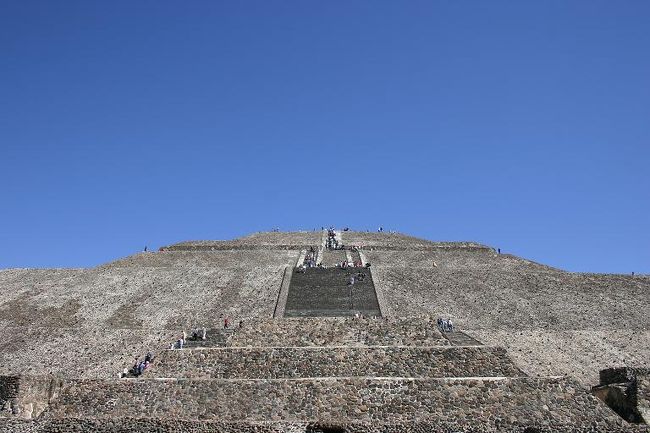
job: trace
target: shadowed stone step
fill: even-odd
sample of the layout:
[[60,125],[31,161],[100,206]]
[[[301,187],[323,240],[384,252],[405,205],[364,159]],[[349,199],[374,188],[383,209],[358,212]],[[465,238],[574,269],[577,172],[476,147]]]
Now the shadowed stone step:
[[478,346],[482,345],[482,343],[461,331],[454,331],[452,332],[443,332],[442,334],[452,345],[457,346]]

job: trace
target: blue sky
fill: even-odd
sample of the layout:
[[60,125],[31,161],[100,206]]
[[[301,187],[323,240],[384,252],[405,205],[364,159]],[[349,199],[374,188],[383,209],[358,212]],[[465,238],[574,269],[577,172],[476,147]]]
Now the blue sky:
[[577,1],[509,2],[492,1],[326,2],[302,1],[91,2],[3,1],[0,6],[0,267],[89,267],[141,250],[190,239],[225,239],[278,226],[284,230],[309,229],[331,224],[373,230],[380,226],[435,240],[475,240],[525,257],[573,271],[650,273],[650,1]]

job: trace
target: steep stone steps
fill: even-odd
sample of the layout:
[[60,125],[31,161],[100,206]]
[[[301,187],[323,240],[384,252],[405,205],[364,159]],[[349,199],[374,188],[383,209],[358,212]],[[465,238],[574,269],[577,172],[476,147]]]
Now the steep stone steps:
[[356,423],[424,423],[436,428],[427,431],[491,431],[522,432],[528,426],[542,427],[544,431],[608,432],[619,431],[626,426],[618,416],[574,381],[566,378],[478,378],[456,379],[369,378],[309,378],[311,379],[249,380],[128,379],[124,380],[66,380],[55,401],[51,403],[45,420],[73,418],[110,420],[123,418],[239,422],[313,422],[325,420],[337,424]]
[[[328,317],[353,316],[359,312],[367,316],[380,316],[381,314],[370,271],[365,268],[350,268],[346,269],[334,268],[313,268],[301,273],[296,272],[292,276],[285,308],[285,317]],[[363,275],[364,279],[356,278],[353,285],[349,284],[351,276]],[[346,260],[344,252],[342,260]]]
[[455,331],[451,332],[442,332],[443,337],[447,339],[452,345],[457,346],[478,346],[482,345],[482,343],[461,331]]
[[342,262],[346,260],[346,255],[345,250],[337,250],[325,249],[322,253],[322,258],[321,262],[323,266],[329,267],[333,267]]
[[502,348],[484,346],[480,347],[377,347],[331,347],[327,348],[313,347],[309,348],[287,347],[233,348],[190,350],[169,350],[161,352],[150,369],[145,373],[145,377],[208,379],[212,378],[237,379],[267,379],[327,377],[497,377],[525,376],[512,362]]
[[360,253],[357,251],[348,251],[350,262],[353,264],[358,261],[361,261]]

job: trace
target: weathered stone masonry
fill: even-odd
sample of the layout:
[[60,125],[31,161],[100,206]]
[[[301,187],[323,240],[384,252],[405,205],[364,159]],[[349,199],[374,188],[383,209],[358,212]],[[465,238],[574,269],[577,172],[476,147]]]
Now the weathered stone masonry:
[[336,420],[343,422],[411,422],[415,420],[434,420],[453,421],[459,425],[503,423],[513,425],[522,419],[531,424],[560,426],[577,425],[598,426],[602,429],[624,425],[619,418],[576,383],[567,379],[543,379],[527,378],[492,380],[464,379],[332,379],[264,380],[135,380],[114,381],[68,380],[61,396],[51,407],[47,417],[80,417],[85,418],[148,417],[186,419],[209,419],[227,421],[275,421]]
[[361,377],[511,377],[524,375],[512,363],[503,348],[483,347],[359,347],[317,348],[242,348],[164,351],[158,358],[147,375],[158,377],[193,378],[258,379],[267,379],[356,376]]
[[[349,290],[346,271],[312,279],[298,288],[291,305],[302,318],[286,318],[278,300],[288,296],[289,279],[302,251],[317,247],[324,264],[358,258],[344,250],[322,251],[323,232],[261,233],[231,241],[191,241],[164,248],[162,252],[139,253],[93,269],[0,271],[0,322],[7,337],[0,354],[0,433],[134,433],[138,432],[175,433],[408,433],[537,433],[647,432],[647,427],[627,423],[589,392],[588,372],[626,360],[647,368],[649,277],[567,273],[473,243],[436,243],[397,234],[345,232],[343,242],[364,247],[359,257],[371,263],[372,276]],[[637,367],[611,379],[612,395],[634,396],[629,402],[635,414],[649,413],[650,382],[647,373]],[[157,359],[141,378],[118,379],[118,374],[150,349],[157,353]],[[208,327],[208,339],[190,341],[183,350],[165,350],[181,333],[196,327]],[[443,336],[435,324],[437,316],[451,317],[460,331]],[[363,308],[372,297],[359,297],[374,282],[377,306]],[[571,365],[579,383],[563,375],[562,365]],[[371,319],[349,318],[360,306]],[[224,317],[229,317],[237,329],[221,330]],[[618,329],[611,330],[612,318],[618,319]],[[502,345],[507,344],[517,366]],[[569,328],[570,338],[559,335]]]

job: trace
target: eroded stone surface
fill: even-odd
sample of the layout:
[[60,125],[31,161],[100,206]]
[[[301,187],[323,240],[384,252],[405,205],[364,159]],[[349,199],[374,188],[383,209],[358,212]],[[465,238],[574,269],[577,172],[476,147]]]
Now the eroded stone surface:
[[[364,245],[363,258],[369,262],[383,317],[379,319],[272,319],[286,268],[295,266],[301,250],[322,245],[321,231],[300,233],[261,233],[229,242],[186,242],[155,253],[141,253],[92,269],[0,270],[0,324],[5,332],[0,358],[0,374],[56,374],[63,387],[27,386],[21,397],[4,397],[2,408],[22,407],[35,420],[20,420],[13,413],[0,420],[0,432],[150,431],[261,431],[310,431],[308,425],[328,423],[350,432],[493,431],[521,432],[530,426],[542,431],[643,431],[625,423],[587,392],[600,369],[623,364],[649,368],[650,350],[650,277],[640,276],[573,274],[512,256],[496,254],[493,249],[474,243],[436,243],[397,234],[346,232],[342,240],[349,245]],[[222,349],[169,351],[141,379],[117,379],[118,372],[149,350],[160,351],[193,327],[219,328],[227,316],[237,328],[211,341]],[[460,331],[490,346],[505,346],[516,367],[499,347],[452,347],[436,328],[436,317],[451,317]],[[648,380],[645,376],[639,380],[640,410],[647,410]],[[549,377],[565,373],[579,380]],[[164,381],[159,373],[176,377]]]
[[323,348],[319,347],[235,348],[192,350],[170,350],[160,353],[155,363],[147,373],[149,377],[249,379],[268,379],[326,377],[477,377],[511,377],[524,375],[512,363],[502,348],[482,347],[341,347]]
[[132,380],[114,381],[92,380],[68,380],[60,397],[50,408],[47,418],[81,417],[86,418],[143,417],[235,421],[295,421],[333,419],[343,422],[407,422],[417,419],[423,421],[432,420],[453,421],[460,425],[468,425],[474,422],[512,424],[524,421],[531,424],[561,426],[597,426],[602,430],[623,426],[623,421],[603,404],[573,381],[566,379],[540,379],[526,378],[493,380],[457,379],[335,379],[263,380]]

